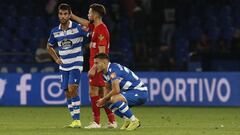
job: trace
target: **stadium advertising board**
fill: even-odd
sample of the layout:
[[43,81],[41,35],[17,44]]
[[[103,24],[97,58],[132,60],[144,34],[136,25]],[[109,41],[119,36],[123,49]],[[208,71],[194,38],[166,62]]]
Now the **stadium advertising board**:
[[[188,73],[146,72],[139,72],[135,74],[137,74],[148,87],[149,91],[149,101],[145,105],[180,106],[240,106],[240,73]],[[35,73],[31,74],[0,74],[0,105],[15,106],[21,105],[34,106],[57,105],[64,105],[66,101],[64,93],[60,88],[60,84],[61,76],[57,74],[52,74]],[[86,73],[83,73],[80,85],[81,86],[79,90],[82,105],[90,105],[88,93],[88,79]]]

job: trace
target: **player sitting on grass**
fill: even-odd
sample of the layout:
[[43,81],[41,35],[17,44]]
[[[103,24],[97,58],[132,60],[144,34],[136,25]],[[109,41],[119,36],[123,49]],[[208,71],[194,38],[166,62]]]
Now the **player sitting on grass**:
[[[106,81],[108,82],[108,87],[112,90],[108,93],[102,98],[97,101],[97,106],[100,107],[107,106],[118,116],[124,119],[125,120],[123,126],[119,129],[134,130],[140,126],[140,122],[138,118],[135,117],[129,107],[140,105],[144,104],[147,100],[148,94],[148,90],[144,83],[140,80],[138,76],[129,69],[128,68],[116,63],[110,63],[108,55],[103,53],[98,53],[94,58],[94,66],[96,66],[97,72],[103,72],[103,76]],[[90,76],[95,74],[96,73],[90,71],[89,74]]]

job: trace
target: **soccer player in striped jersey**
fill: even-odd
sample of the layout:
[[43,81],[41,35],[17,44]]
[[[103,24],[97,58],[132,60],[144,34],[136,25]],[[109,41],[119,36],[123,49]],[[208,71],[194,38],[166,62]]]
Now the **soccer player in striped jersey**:
[[105,53],[100,53],[94,57],[94,63],[97,69],[97,72],[103,72],[103,76],[106,81],[108,82],[108,86],[107,87],[111,88],[111,91],[102,98],[97,101],[97,106],[101,107],[106,106],[107,106],[118,116],[124,119],[125,120],[123,126],[119,129],[126,130],[134,130],[140,126],[140,121],[133,114],[129,107],[140,105],[144,104],[147,100],[148,94],[148,90],[144,83],[140,80],[138,76],[129,69],[126,67],[116,63],[110,63],[108,55],[104,54]]
[[[82,27],[78,24],[74,22],[70,21],[71,15],[71,7],[67,4],[60,4],[58,7],[58,14],[60,25],[52,29],[49,37],[48,42],[47,48],[49,53],[57,64],[59,64],[59,67],[61,75],[61,86],[64,91],[67,98],[67,105],[73,120],[73,122],[69,125],[67,127],[77,128],[81,128],[80,115],[80,99],[78,93],[78,87],[81,73],[83,69],[83,55],[82,46],[83,38],[88,37],[88,33],[82,30]],[[55,45],[58,51],[58,55],[54,48]]]
[[[96,70],[94,64],[94,56],[99,53],[104,53],[108,54],[109,53],[110,43],[110,37],[109,32],[106,26],[103,22],[102,19],[103,17],[106,13],[105,7],[103,5],[94,3],[96,4],[94,4],[90,5],[88,16],[88,20],[75,16],[77,15],[72,14],[72,19],[81,24],[89,28],[92,33],[91,41],[90,46],[90,57],[89,62],[90,66],[89,75],[89,93],[91,100],[91,104],[93,115],[94,121],[92,122],[87,126],[84,128],[101,128],[100,119],[100,108],[96,106],[96,101],[100,99],[105,91],[107,91],[105,88],[105,83],[102,76],[102,73],[96,73]],[[110,128],[117,128],[117,124],[115,120],[114,114],[112,112],[109,108],[104,108],[105,111],[108,117],[108,122],[109,120],[107,127]]]

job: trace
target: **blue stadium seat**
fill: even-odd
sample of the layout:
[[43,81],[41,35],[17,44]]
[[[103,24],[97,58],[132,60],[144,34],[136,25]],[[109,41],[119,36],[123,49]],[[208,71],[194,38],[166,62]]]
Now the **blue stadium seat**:
[[40,38],[38,39],[42,38],[46,38],[48,35],[49,34],[44,31],[47,31],[38,27],[37,27],[33,29],[33,34],[31,35],[35,38]]
[[235,32],[235,28],[233,27],[229,27],[224,29],[223,28],[223,32],[222,35],[223,33],[223,38],[226,40],[230,40],[230,42],[233,38]]
[[201,25],[201,19],[200,18],[196,16],[194,16],[190,17],[190,19],[188,20],[188,24],[190,28],[196,27],[200,27]]
[[18,37],[24,40],[26,40],[31,39],[32,35],[30,33],[30,29],[21,27],[22,28],[18,29]]
[[209,37],[209,39],[215,41],[219,39],[220,37],[220,29],[217,27],[211,27],[213,28],[209,28],[208,33],[207,33]]
[[[59,21],[57,17],[56,16],[52,16],[47,19],[48,20],[48,24],[50,24],[50,27],[54,27],[58,25],[59,25]],[[49,31],[49,33],[50,33],[50,32]]]
[[27,28],[31,28],[32,26],[31,19],[30,18],[26,16],[23,16],[19,18],[20,27]]
[[35,17],[33,20],[33,25],[34,27],[38,27],[38,28],[46,30],[48,28],[47,21],[46,23],[47,19],[45,17],[37,16],[39,17]]
[[9,16],[5,18],[3,19],[5,19],[4,22],[5,26],[10,29],[17,29],[18,25],[17,27],[17,22],[16,18],[12,17],[13,16]]
[[36,50],[39,46],[40,42],[38,38],[34,38],[32,39],[31,39],[25,50],[32,53],[35,53]]
[[199,27],[194,27],[190,29],[189,30],[188,34],[189,40],[194,41],[199,41],[201,39],[203,32],[201,28]]
[[8,40],[4,38],[0,38],[0,49],[4,52],[10,51],[11,47],[11,46]]
[[214,27],[217,27],[219,22],[217,18],[218,17],[213,16],[209,16],[209,18],[208,16],[205,22],[204,27],[206,30],[212,29],[210,28]]
[[22,52],[24,50],[24,46],[22,40],[21,40],[18,38],[14,38],[11,43],[12,45],[11,44],[12,48],[11,50],[14,52]]
[[12,35],[9,29],[5,27],[0,27],[0,37],[5,39],[8,40],[6,39],[11,39],[12,37],[11,38]]

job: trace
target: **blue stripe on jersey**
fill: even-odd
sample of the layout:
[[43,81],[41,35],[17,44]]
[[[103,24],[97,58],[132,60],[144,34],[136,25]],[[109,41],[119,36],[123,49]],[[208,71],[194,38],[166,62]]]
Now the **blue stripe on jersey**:
[[[70,21],[70,23],[68,29],[65,31],[62,30],[60,26],[53,28],[52,30],[49,38],[48,41],[50,45],[57,45],[57,49],[59,52],[60,57],[64,64],[63,64],[60,66],[65,69],[61,69],[67,71],[68,71],[74,68],[74,69],[79,68],[80,65],[82,69],[83,63],[83,54],[82,49],[83,43],[82,45],[83,39],[83,37],[87,37],[88,35],[88,33],[83,31],[81,27],[81,26],[74,22]],[[76,59],[77,57],[81,57],[81,59]]]
[[82,51],[80,52],[74,53],[66,55],[62,55],[61,57],[62,59],[66,59],[75,57],[79,56],[83,56],[83,52]]
[[83,62],[79,61],[69,64],[62,64],[61,66],[64,68],[70,68],[74,66],[78,65],[78,66],[83,64]]
[[135,89],[136,90],[147,91],[147,87],[145,85],[139,78],[136,74],[126,67],[116,63],[110,63],[108,69],[108,71],[106,75],[104,75],[104,79],[110,83],[114,80],[118,79],[120,82],[120,89],[123,91],[131,90]]

